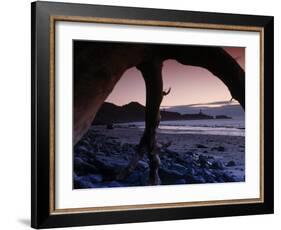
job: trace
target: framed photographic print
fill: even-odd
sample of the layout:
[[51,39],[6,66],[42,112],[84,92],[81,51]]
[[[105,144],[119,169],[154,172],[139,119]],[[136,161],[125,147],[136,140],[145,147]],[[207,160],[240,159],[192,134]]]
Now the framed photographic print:
[[167,220],[273,213],[273,17],[154,9],[42,2],[33,2],[32,7],[32,202],[32,228],[60,227]]

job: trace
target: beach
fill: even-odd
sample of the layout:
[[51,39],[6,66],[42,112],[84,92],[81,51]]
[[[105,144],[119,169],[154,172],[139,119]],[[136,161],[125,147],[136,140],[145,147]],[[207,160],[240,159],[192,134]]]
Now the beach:
[[[200,134],[164,133],[159,130],[157,134],[157,140],[160,146],[160,154],[161,164],[159,173],[162,184],[183,184],[206,183],[241,182],[245,181],[245,153],[244,136],[214,135]],[[127,166],[130,160],[134,156],[136,148],[144,130],[134,125],[117,125],[110,129],[105,126],[92,126],[88,132],[74,148],[74,189],[89,188],[122,187],[131,186],[143,186],[148,185],[149,162],[146,156],[141,160],[132,174],[122,181],[115,180],[116,175]]]

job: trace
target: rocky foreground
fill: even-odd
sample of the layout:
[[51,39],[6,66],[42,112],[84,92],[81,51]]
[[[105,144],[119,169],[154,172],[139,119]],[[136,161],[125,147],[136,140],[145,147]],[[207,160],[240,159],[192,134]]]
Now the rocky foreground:
[[[181,135],[180,138],[175,135],[167,135],[161,134],[158,139],[160,143],[163,141],[160,154],[161,164],[159,171],[162,185],[185,184],[213,183],[236,182],[240,182],[245,180],[244,169],[244,139],[241,137],[233,137],[198,135]],[[148,186],[149,162],[146,156],[138,164],[135,170],[125,180],[116,180],[115,178],[118,173],[126,167],[133,156],[141,134],[139,130],[129,128],[125,129],[117,128],[111,131],[103,128],[92,128],[82,139],[74,148],[74,189],[93,188],[123,187],[130,186]]]

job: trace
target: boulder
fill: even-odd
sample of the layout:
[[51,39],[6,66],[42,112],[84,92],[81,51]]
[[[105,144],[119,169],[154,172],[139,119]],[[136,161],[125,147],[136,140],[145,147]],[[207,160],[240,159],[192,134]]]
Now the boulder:
[[103,174],[108,175],[112,175],[112,174],[116,175],[121,169],[127,167],[128,163],[128,161],[123,161],[125,160],[120,159],[120,157],[115,157],[97,156],[94,162],[95,162],[96,169],[97,167],[102,173]]
[[211,164],[208,160],[208,157],[204,155],[199,155],[198,160],[198,162],[201,168],[204,168],[209,167],[210,163]]
[[139,171],[135,171],[131,173],[125,180],[125,182],[126,182],[131,185],[140,185],[141,183],[141,179],[142,173],[139,172]]
[[216,169],[223,170],[224,168],[224,166],[222,162],[218,160],[216,160],[212,162],[211,167],[212,169]]
[[141,171],[148,169],[149,168],[149,164],[143,160],[140,160],[137,165],[136,169],[143,170]]
[[159,175],[161,179],[163,185],[164,184],[168,185],[170,184],[174,184],[176,180],[181,179],[185,178],[184,177],[184,174],[181,173],[175,170],[173,170],[165,168],[160,167],[159,171]]
[[182,165],[177,163],[173,163],[175,164],[172,164],[170,168],[169,169],[169,170],[176,171],[180,174],[183,175],[187,173],[187,168],[186,168]]
[[206,146],[201,144],[197,144],[196,147],[199,148],[209,148]]

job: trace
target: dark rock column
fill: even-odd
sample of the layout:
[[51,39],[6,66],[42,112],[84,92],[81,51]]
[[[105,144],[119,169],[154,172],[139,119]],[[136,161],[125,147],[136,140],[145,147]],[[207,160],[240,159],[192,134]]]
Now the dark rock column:
[[155,59],[144,62],[136,67],[140,70],[145,81],[146,89],[146,97],[145,120],[145,130],[143,135],[138,146],[136,153],[126,170],[120,174],[117,178],[122,179],[132,172],[136,166],[139,160],[143,158],[144,154],[147,153],[150,161],[150,173],[149,184],[156,185],[160,184],[160,179],[158,174],[158,170],[160,165],[160,159],[158,155],[159,149],[156,139],[156,130],[159,124],[160,120],[160,105],[164,95],[163,91],[162,68],[162,60]]
[[160,105],[162,101],[163,97],[163,91],[162,68],[162,61],[157,59],[142,64],[137,67],[142,73],[143,77],[145,81],[146,89],[146,102],[145,125],[145,130],[139,145],[140,151],[144,148],[147,152],[149,157],[150,163],[150,184],[156,185],[160,183],[160,179],[158,174],[158,170],[160,165],[160,159],[158,155],[159,149],[156,138],[156,130],[159,124],[161,118],[160,115]]

